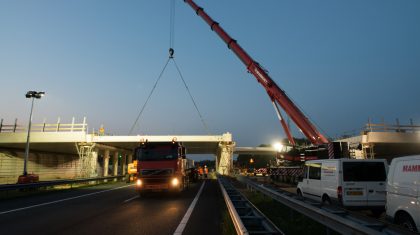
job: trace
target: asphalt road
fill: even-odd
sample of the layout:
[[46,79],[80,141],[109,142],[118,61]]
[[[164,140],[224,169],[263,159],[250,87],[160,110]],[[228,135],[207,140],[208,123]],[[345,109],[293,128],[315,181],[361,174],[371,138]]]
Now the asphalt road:
[[122,234],[126,235],[135,234],[174,234],[183,218],[186,222],[182,234],[221,234],[222,214],[225,206],[216,180],[206,180],[202,192],[190,214],[189,219],[185,220],[185,215],[197,194],[204,181],[194,184],[187,190],[179,194],[160,193],[139,197],[133,186],[125,183],[118,183],[91,187],[62,192],[58,192],[22,198],[4,200],[0,201],[0,234],[111,234]]

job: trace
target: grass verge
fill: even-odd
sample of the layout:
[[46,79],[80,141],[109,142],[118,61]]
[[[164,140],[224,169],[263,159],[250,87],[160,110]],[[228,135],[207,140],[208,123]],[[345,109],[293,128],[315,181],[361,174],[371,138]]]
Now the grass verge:
[[341,234],[331,230],[329,230],[324,226],[284,205],[272,199],[257,192],[243,191],[244,195],[281,230],[286,234],[332,234],[330,235]]
[[236,230],[235,229],[229,213],[225,207],[225,210],[222,211],[222,223],[221,225],[222,235],[232,235],[236,234]]

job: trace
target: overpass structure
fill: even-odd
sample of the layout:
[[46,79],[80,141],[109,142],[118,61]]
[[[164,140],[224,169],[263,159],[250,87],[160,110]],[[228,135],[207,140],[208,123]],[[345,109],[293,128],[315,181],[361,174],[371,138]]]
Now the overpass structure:
[[[233,164],[233,154],[235,146],[231,133],[224,133],[220,135],[144,135],[118,136],[100,135],[95,133],[89,134],[87,130],[87,123],[75,124],[74,121],[70,124],[57,123],[53,124],[33,124],[30,136],[30,153],[28,165],[28,172],[33,172],[40,175],[41,180],[50,179],[84,177],[107,176],[110,170],[112,175],[125,174],[127,164],[133,161],[133,151],[142,141],[155,142],[170,142],[174,140],[182,142],[186,149],[188,154],[212,154],[216,156],[216,171],[221,174],[229,174]],[[0,183],[11,180],[15,181],[22,172],[24,153],[27,135],[26,129],[17,125],[5,125],[1,121],[0,128]]]
[[360,135],[355,136],[338,140],[341,142],[348,142],[349,144],[350,150],[353,150],[352,155],[357,158],[369,159],[378,158],[384,158],[390,160],[393,158],[407,155],[420,154],[420,126],[414,125],[412,121],[410,125],[400,125],[398,119],[397,120],[396,124],[374,123],[368,122]]

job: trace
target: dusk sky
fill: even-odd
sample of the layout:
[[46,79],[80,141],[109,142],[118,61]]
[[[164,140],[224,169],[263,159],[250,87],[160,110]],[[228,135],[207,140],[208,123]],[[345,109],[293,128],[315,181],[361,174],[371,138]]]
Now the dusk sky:
[[[248,53],[266,69],[275,81],[316,125],[323,134],[333,138],[347,132],[360,131],[370,117],[373,122],[394,123],[398,117],[401,124],[409,124],[409,118],[420,126],[420,0],[355,0],[351,1],[333,0],[214,0],[210,1],[196,0]],[[23,96],[28,90],[45,91],[47,95],[35,103],[33,122],[38,123],[45,119],[52,124],[60,117],[63,123],[70,123],[73,116],[80,123],[85,116],[90,128],[98,129],[102,123],[109,134],[127,135],[148,95],[168,58],[169,38],[170,0],[70,0],[0,0],[0,116],[6,124],[12,124],[17,117],[21,125],[27,124],[31,102]],[[176,0],[174,45],[175,59],[211,133],[218,135],[230,131],[238,146],[256,146],[263,143],[268,144],[285,136],[271,103],[264,89],[246,69],[242,63],[192,9],[181,0]],[[160,135],[199,135],[210,134],[204,128],[172,61],[159,82],[133,134]],[[294,127],[293,132],[298,137],[302,137]]]

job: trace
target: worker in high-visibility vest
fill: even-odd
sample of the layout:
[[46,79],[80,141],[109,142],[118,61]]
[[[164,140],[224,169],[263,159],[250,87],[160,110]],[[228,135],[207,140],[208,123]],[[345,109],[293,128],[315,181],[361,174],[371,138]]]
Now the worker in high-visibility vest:
[[201,179],[203,175],[203,168],[201,166],[198,168],[198,172]]
[[208,169],[206,165],[204,167],[204,176],[207,180],[208,173]]

